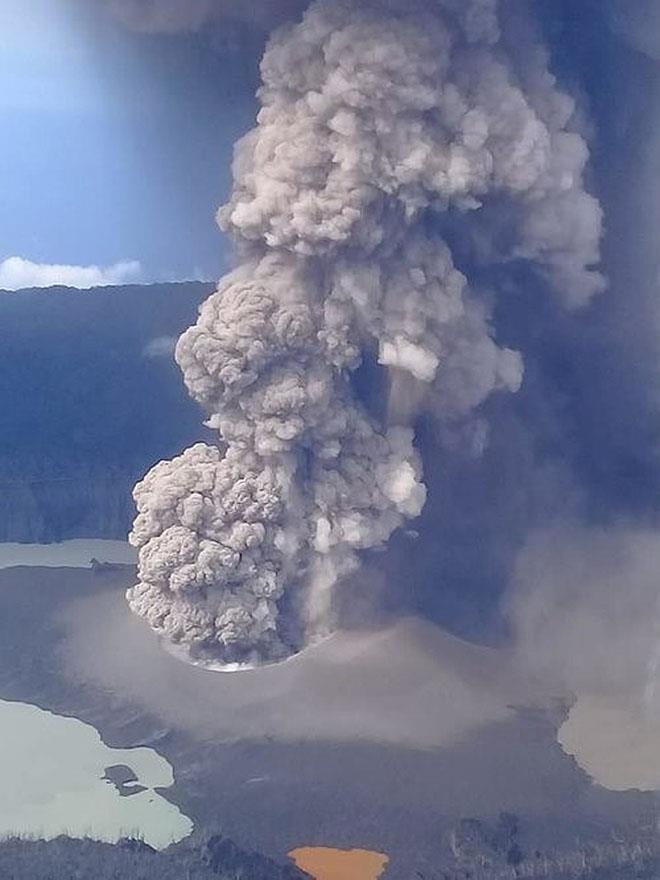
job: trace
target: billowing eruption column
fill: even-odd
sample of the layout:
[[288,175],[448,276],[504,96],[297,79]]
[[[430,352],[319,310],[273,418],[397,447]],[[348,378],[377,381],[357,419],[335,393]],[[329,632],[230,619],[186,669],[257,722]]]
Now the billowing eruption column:
[[357,398],[350,378],[368,352],[417,403],[441,420],[464,418],[496,390],[517,391],[523,375],[519,355],[494,343],[485,306],[470,291],[438,229],[454,222],[474,231],[481,252],[503,259],[532,260],[568,306],[584,304],[603,282],[591,267],[598,259],[600,208],[581,183],[588,150],[581,136],[569,129],[574,102],[557,90],[543,54],[520,21],[515,28],[528,42],[508,52],[493,0],[372,0],[318,0],[300,22],[273,35],[262,62],[261,108],[255,128],[236,147],[233,197],[219,212],[219,225],[236,240],[241,263],[202,306],[198,322],[179,341],[176,356],[191,395],[203,406],[219,436],[218,446],[198,444],[173,461],[159,463],[134,490],[139,513],[130,539],[139,550],[139,583],[127,593],[131,608],[164,637],[185,647],[193,658],[255,663],[281,660],[332,627],[332,587],[357,567],[359,552],[386,543],[394,530],[421,513],[426,493],[411,426],[378,423]]

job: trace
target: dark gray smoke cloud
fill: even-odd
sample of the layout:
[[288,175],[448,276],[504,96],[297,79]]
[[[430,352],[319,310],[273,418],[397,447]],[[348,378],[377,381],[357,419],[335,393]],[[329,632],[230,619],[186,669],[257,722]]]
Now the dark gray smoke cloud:
[[614,31],[618,34],[633,48],[656,60],[660,60],[660,6],[656,0],[637,0],[633,4],[623,0],[609,0],[606,7],[610,25]]
[[[602,209],[583,183],[589,150],[577,124],[574,101],[558,88],[543,47],[523,13],[500,18],[495,0],[415,2],[318,0],[299,21],[272,36],[262,62],[261,108],[255,128],[236,147],[232,198],[218,213],[219,225],[236,240],[240,263],[202,308],[198,322],[179,340],[176,355],[189,391],[208,413],[208,425],[219,432],[219,446],[197,445],[173,461],[160,463],[135,489],[138,514],[130,540],[140,549],[139,584],[129,592],[130,606],[156,630],[197,657],[227,663],[278,660],[333,629],[334,586],[357,569],[362,551],[384,546],[393,533],[422,512],[426,497],[412,419],[426,413],[441,434],[470,430],[475,453],[488,444],[481,409],[496,392],[518,392],[523,375],[520,353],[496,341],[490,313],[497,302],[456,267],[453,230],[480,254],[480,267],[529,266],[558,311],[584,308],[605,285],[598,270]],[[358,394],[356,378],[368,363],[389,387],[390,401],[383,416]],[[171,27],[197,27],[229,6],[193,4]]]
[[606,528],[586,527],[574,524],[531,534],[517,560],[511,597],[512,615],[516,625],[516,643],[526,668],[546,680],[551,680],[559,692],[626,694],[632,700],[645,697],[650,674],[655,676],[660,632],[658,574],[660,558],[660,535],[657,530],[621,525]]
[[158,33],[194,32],[223,21],[237,21],[248,22],[264,28],[270,28],[299,12],[307,5],[304,0],[252,0],[248,3],[243,0],[176,0],[103,0],[108,10],[127,26],[139,31]]
[[[505,608],[522,663],[552,682],[558,692],[621,698],[642,717],[657,716],[660,620],[657,568],[660,460],[658,243],[660,67],[649,48],[657,4],[620,4],[650,32],[644,48],[612,25],[612,4],[547,4],[555,68],[579,88],[591,114],[592,142],[591,178],[602,200],[606,220],[603,259],[609,288],[582,314],[564,315],[543,306],[527,274],[506,277],[509,298],[499,300],[498,325],[501,340],[521,350],[527,370],[521,394],[489,409],[492,444],[475,466],[445,461],[450,474],[443,509],[421,529],[423,541],[434,527],[437,537],[449,536],[461,560],[472,557],[471,563],[440,560],[443,574],[468,571],[463,583],[472,611],[508,586]],[[474,554],[465,553],[468,538],[478,548]],[[437,578],[434,590],[440,595],[443,583]],[[430,484],[430,498],[436,495],[435,483]]]

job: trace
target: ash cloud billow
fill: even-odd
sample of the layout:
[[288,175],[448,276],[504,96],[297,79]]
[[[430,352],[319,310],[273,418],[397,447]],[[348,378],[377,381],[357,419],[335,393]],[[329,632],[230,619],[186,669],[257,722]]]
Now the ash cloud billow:
[[[301,21],[276,31],[264,52],[258,123],[236,146],[233,195],[218,215],[219,225],[235,240],[240,263],[201,308],[199,321],[180,338],[175,354],[190,393],[208,414],[207,424],[218,432],[218,446],[199,444],[172,461],[159,463],[134,490],[138,513],[130,540],[139,550],[139,583],[127,594],[132,609],[157,631],[196,658],[225,664],[270,662],[284,658],[333,629],[333,589],[359,566],[360,552],[385,545],[393,532],[421,513],[427,496],[411,417],[426,412],[439,426],[472,419],[491,393],[517,391],[522,381],[521,356],[495,341],[485,298],[455,266],[448,230],[455,224],[495,262],[533,262],[551,294],[569,309],[585,305],[604,285],[598,272],[601,208],[582,183],[589,150],[573,124],[574,101],[557,89],[543,50],[524,21],[500,21],[495,0],[442,0],[433,4],[402,0],[321,0],[310,6]],[[360,398],[354,378],[366,360],[377,366],[395,396],[405,396],[408,406],[393,402],[384,418]],[[524,45],[506,33],[526,34]]]

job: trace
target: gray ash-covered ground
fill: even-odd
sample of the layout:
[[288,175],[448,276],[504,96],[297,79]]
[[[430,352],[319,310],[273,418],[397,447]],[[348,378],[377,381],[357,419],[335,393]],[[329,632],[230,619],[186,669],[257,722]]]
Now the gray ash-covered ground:
[[[176,783],[166,794],[201,829],[218,828],[241,847],[281,860],[291,848],[303,845],[369,848],[391,855],[387,878],[435,877],[456,868],[456,830],[463,834],[462,850],[469,851],[474,831],[477,850],[487,852],[502,814],[518,817],[514,844],[522,863],[532,858],[554,864],[559,856],[580,853],[585,846],[606,849],[654,837],[658,818],[654,794],[609,792],[594,784],[560,748],[555,740],[562,709],[518,708],[504,718],[478,725],[442,747],[415,748],[371,741],[302,736],[276,737],[277,718],[292,711],[292,692],[273,689],[270,698],[235,709],[228,705],[225,713],[252,719],[245,737],[215,733],[208,719],[217,714],[220,732],[228,676],[190,667],[162,654],[162,665],[170,687],[168,711],[148,696],[149,679],[140,680],[138,663],[160,662],[157,654],[135,654],[129,627],[138,626],[141,646],[149,641],[148,631],[127,611],[122,593],[134,576],[130,568],[95,574],[88,570],[17,568],[0,571],[0,699],[21,700],[93,724],[112,748],[148,745],[158,750],[174,767]],[[103,652],[103,631],[115,638],[116,654],[135,667],[136,688],[128,693],[109,675],[104,684],[94,675],[72,674],[71,651],[78,647],[72,627],[86,621],[97,606],[96,631],[90,634]],[[383,677],[391,682],[393,699],[413,687],[414,666],[401,671],[396,665]],[[314,678],[310,685],[328,689],[328,669],[308,664]],[[509,871],[510,846],[487,870]],[[125,641],[106,610],[113,607],[126,626]],[[206,703],[198,725],[188,708],[194,700]],[[239,673],[229,677],[247,690],[250,674]],[[178,704],[185,709],[180,719],[174,709]],[[401,712],[410,711],[412,704],[401,703]],[[465,825],[466,819],[483,825]]]

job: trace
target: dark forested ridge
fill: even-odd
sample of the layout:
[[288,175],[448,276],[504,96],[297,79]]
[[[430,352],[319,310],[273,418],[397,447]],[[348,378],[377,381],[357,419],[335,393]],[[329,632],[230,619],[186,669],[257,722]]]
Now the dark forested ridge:
[[655,829],[650,829],[645,837],[633,838],[625,833],[611,835],[611,840],[598,839],[569,849],[548,849],[542,845],[528,846],[521,831],[521,822],[516,815],[501,813],[497,821],[490,822],[472,818],[462,820],[449,834],[448,845],[452,866],[429,874],[417,872],[417,880],[542,880],[658,880],[660,876],[660,850]]
[[155,461],[174,454],[203,435],[199,411],[189,399],[171,353],[172,340],[195,320],[199,303],[209,295],[211,284],[190,283],[100,288],[85,292],[61,288],[0,294],[0,541],[46,542],[75,537],[124,538],[132,517],[131,486]]
[[[241,848],[221,834],[198,834],[160,853],[139,840],[128,839],[112,844],[61,837],[48,841],[13,838],[0,842],[0,877],[4,880],[311,880],[291,863],[283,863]],[[451,836],[452,866],[439,866],[435,869],[421,871],[411,867],[410,880],[545,880],[658,880],[660,876],[660,851],[656,841],[624,841],[586,845],[574,851],[523,853],[516,842],[516,831],[500,822],[493,833],[482,821],[465,819]]]
[[82,840],[60,837],[50,841],[28,840],[13,838],[0,843],[0,877],[4,880],[309,880],[308,875],[300,871],[292,864],[281,864],[262,855],[241,849],[229,839],[217,834],[182,842],[160,853],[138,840],[127,839],[115,845],[88,840]]

